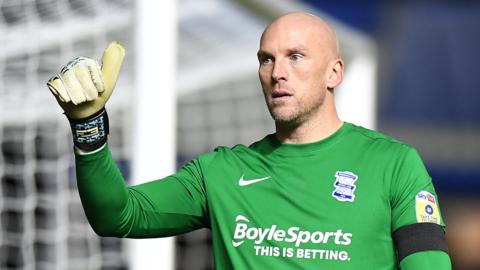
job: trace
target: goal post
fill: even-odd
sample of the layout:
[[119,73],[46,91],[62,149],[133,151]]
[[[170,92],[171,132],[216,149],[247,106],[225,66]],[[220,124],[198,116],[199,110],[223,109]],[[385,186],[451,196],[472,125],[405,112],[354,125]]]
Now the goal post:
[[[174,172],[175,165],[176,147],[175,141],[176,115],[175,75],[176,71],[176,0],[153,1],[149,0],[138,0],[136,4],[136,19],[135,54],[136,58],[135,69],[135,84],[132,95],[133,99],[132,144],[132,176],[133,184],[138,184],[155,179],[162,178]],[[174,246],[173,237],[158,239],[129,240],[131,255],[131,270],[154,269],[174,269]]]

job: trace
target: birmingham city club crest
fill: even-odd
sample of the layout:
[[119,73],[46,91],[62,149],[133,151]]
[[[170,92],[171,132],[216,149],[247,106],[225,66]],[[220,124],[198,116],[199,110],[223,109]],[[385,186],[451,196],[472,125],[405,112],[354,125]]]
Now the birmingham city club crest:
[[358,178],[358,176],[351,172],[347,171],[337,171],[335,175],[336,179],[334,183],[334,190],[332,196],[338,200],[343,202],[348,201],[353,202],[355,198],[354,192],[356,188],[355,182]]

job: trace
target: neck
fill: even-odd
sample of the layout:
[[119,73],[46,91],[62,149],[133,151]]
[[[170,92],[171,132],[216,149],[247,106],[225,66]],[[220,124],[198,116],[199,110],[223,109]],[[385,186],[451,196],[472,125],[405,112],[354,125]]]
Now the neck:
[[276,135],[279,141],[290,144],[301,144],[310,143],[322,140],[333,134],[343,125],[343,121],[340,120],[334,106],[330,106],[330,108],[326,108],[323,105],[316,113],[307,119],[299,123],[275,123],[276,127]]

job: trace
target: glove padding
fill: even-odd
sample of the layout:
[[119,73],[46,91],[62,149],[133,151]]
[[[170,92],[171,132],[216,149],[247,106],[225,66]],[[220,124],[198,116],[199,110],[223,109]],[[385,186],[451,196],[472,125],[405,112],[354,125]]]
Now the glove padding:
[[101,68],[96,60],[86,57],[79,57],[71,61],[62,69],[60,73],[50,79],[46,84],[55,97],[67,116],[73,119],[82,119],[87,118],[97,113],[102,110],[112,93],[116,83],[123,61],[125,54],[125,49],[118,42],[113,42],[108,45],[103,54]]

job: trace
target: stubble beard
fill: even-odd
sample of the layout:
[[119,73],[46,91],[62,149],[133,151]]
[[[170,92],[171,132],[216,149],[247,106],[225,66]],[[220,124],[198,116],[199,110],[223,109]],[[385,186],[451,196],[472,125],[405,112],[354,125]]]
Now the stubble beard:
[[316,98],[308,100],[305,102],[301,102],[297,101],[295,106],[290,106],[293,108],[281,108],[281,106],[287,106],[283,104],[278,105],[272,104],[268,104],[269,111],[272,118],[275,122],[277,126],[290,127],[296,127],[309,120],[314,114],[318,112],[324,101],[324,98],[320,97],[316,97]]

